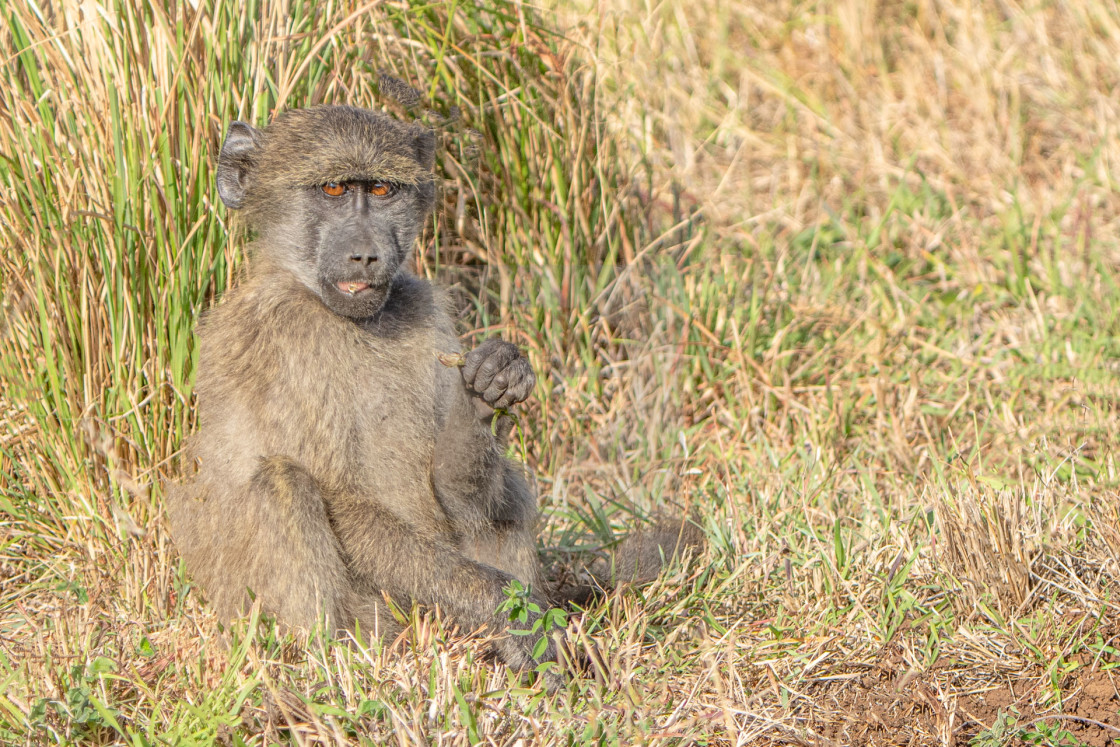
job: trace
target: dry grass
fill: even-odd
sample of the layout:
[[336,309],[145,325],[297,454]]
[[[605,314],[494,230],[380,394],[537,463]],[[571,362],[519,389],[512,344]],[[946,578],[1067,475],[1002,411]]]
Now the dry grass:
[[[1120,730],[1120,508],[1116,434],[1120,425],[1120,225],[1118,212],[1120,12],[1090,0],[1046,3],[668,2],[617,0],[539,12],[517,5],[422,7],[383,2],[334,4],[323,11],[262,1],[245,7],[60,4],[43,18],[24,2],[1,0],[0,233],[0,374],[0,732],[9,743],[872,744],[1111,744]],[[191,422],[191,324],[235,276],[239,253],[210,197],[211,161],[224,121],[323,100],[382,106],[441,126],[445,204],[418,257],[418,269],[463,290],[464,331],[503,331],[528,348],[542,383],[522,421],[526,456],[541,479],[544,558],[557,574],[648,513],[694,511],[711,542],[704,558],[640,592],[615,596],[569,625],[568,645],[592,666],[555,697],[526,689],[431,620],[419,617],[406,638],[373,650],[280,640],[265,621],[225,635],[182,575],[162,522],[160,485]],[[382,68],[422,90],[389,100]]]

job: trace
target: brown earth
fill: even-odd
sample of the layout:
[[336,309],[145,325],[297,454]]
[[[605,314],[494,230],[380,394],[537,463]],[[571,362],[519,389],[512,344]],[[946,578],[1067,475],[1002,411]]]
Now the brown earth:
[[[898,652],[888,653],[863,672],[816,681],[799,691],[806,707],[791,706],[800,716],[801,734],[788,734],[785,743],[819,745],[849,745],[853,747],[878,747],[888,745],[949,745],[965,747],[985,729],[995,740],[989,744],[1019,744],[1023,730],[1061,735],[1059,741],[1037,743],[1089,747],[1117,747],[1120,743],[1120,669],[1101,670],[1102,661],[1086,661],[1060,681],[1062,702],[1046,704],[1049,677],[1044,669],[1011,672],[1001,684],[973,680],[981,674],[975,667],[939,663],[925,673],[907,671]],[[992,728],[1003,716],[1005,726],[1001,732]]]
[[[1025,683],[1017,689],[1014,685],[1003,686],[987,692],[964,698],[960,701],[960,708],[974,725],[979,723],[985,728],[993,724],[1002,712],[1014,707],[1021,714],[1017,720],[1020,727],[1038,719],[1039,724],[1057,725],[1071,736],[1067,737],[1070,744],[1080,743],[1089,747],[1115,747],[1120,741],[1120,672],[1079,670],[1063,680],[1062,689],[1064,698],[1060,711],[1054,710],[1040,712],[1031,706],[1035,683]],[[956,744],[967,745],[969,736],[974,736],[978,728],[966,728]]]

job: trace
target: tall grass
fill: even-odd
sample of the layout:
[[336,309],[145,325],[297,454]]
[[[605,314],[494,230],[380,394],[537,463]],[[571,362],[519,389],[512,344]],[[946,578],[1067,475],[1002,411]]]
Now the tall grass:
[[[0,4],[0,51],[5,83],[0,94],[0,224],[5,250],[0,260],[3,306],[0,370],[4,383],[3,499],[4,544],[16,582],[4,585],[4,607],[40,600],[57,610],[59,589],[118,622],[137,616],[165,617],[182,604],[176,562],[161,525],[161,486],[192,423],[193,326],[237,274],[241,247],[229,242],[225,211],[214,201],[212,163],[225,126],[235,118],[262,124],[281,109],[334,101],[382,109],[425,122],[443,132],[443,202],[425,238],[418,269],[443,274],[450,264],[479,300],[473,326],[490,327],[510,320],[510,337],[529,344],[538,366],[547,366],[546,350],[573,351],[567,341],[584,333],[620,248],[619,186],[627,176],[592,115],[593,71],[574,69],[569,45],[541,26],[537,13],[517,3],[462,4],[217,2],[191,5],[143,2]],[[540,299],[530,314],[510,314],[517,296]],[[26,619],[10,631],[28,634]]]
[[[579,332],[579,319],[605,284],[618,245],[616,189],[622,176],[609,144],[599,149],[597,127],[578,105],[582,92],[552,39],[522,7],[510,5],[409,8],[377,2],[334,7],[327,13],[311,4],[215,4],[201,6],[119,3],[104,7],[65,3],[45,15],[29,4],[11,3],[4,6],[7,77],[4,99],[2,180],[6,188],[3,268],[5,308],[4,374],[17,419],[34,427],[40,443],[19,456],[34,461],[22,472],[33,495],[55,497],[43,505],[55,533],[65,534],[70,502],[77,502],[98,538],[117,534],[120,515],[145,526],[157,517],[148,495],[189,428],[194,326],[200,312],[228,285],[238,262],[237,247],[228,245],[224,213],[213,200],[212,158],[225,124],[236,117],[261,124],[278,109],[332,101],[384,107],[439,123],[456,109],[460,119],[445,126],[448,151],[442,162],[450,207],[439,215],[423,262],[461,262],[467,253],[480,257],[501,282],[481,284],[499,298],[481,319],[508,315],[514,288],[542,298],[533,324],[542,323],[548,338]],[[414,101],[400,102],[378,90],[386,75],[428,86]],[[483,163],[461,163],[456,157],[474,147]],[[448,238],[456,226],[469,232],[470,240]]]

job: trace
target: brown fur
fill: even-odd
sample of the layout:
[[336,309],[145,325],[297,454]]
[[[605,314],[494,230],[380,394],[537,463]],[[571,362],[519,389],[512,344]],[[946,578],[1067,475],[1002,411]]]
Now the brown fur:
[[[490,622],[510,576],[537,587],[537,558],[532,532],[537,510],[518,468],[501,457],[503,447],[462,386],[458,370],[440,365],[434,352],[459,349],[452,325],[432,289],[421,280],[402,275],[389,300],[408,304],[375,334],[328,310],[312,293],[281,273],[256,272],[207,317],[200,330],[199,433],[190,443],[189,456],[200,464],[196,476],[175,491],[169,501],[174,535],[182,554],[224,618],[243,612],[250,588],[270,611],[286,623],[309,628],[325,610],[333,627],[350,628],[357,619],[366,631],[394,629],[379,602],[381,590],[406,604],[412,600],[441,606],[470,630]],[[464,482],[442,496],[436,493],[444,482]]]
[[[509,420],[492,429],[493,408],[519,403],[532,390],[533,376],[526,360],[509,344],[491,339],[467,354],[463,368],[441,364],[436,353],[456,353],[460,346],[442,294],[408,272],[404,259],[432,203],[433,136],[420,128],[355,108],[328,107],[283,115],[263,132],[235,122],[221,151],[218,192],[255,234],[247,276],[199,325],[199,431],[188,443],[187,462],[198,469],[169,491],[168,506],[174,539],[191,572],[225,620],[242,614],[253,597],[284,625],[310,628],[322,619],[331,630],[360,630],[381,635],[399,630],[383,599],[438,607],[464,631],[483,630],[497,635],[499,655],[515,669],[532,665],[532,636],[502,636],[509,624],[494,614],[513,578],[533,589],[533,599],[543,608],[534,535],[537,505],[519,467],[503,457]],[[374,198],[361,184],[390,181],[400,188],[387,198]],[[323,182],[355,181],[342,198],[324,197]],[[661,566],[644,548],[634,573]],[[339,293],[352,280],[370,284],[367,293]]]
[[607,558],[599,558],[591,566],[589,570],[599,583],[608,587],[615,587],[631,584],[644,584],[654,581],[667,563],[674,557],[697,552],[703,545],[703,534],[695,524],[683,519],[665,519],[646,529],[636,531],[626,536]]
[[[466,383],[459,368],[441,365],[435,354],[460,350],[443,295],[399,265],[389,282],[384,305],[368,318],[352,318],[330,309],[312,278],[329,245],[312,250],[316,238],[303,225],[335,219],[309,180],[320,183],[341,178],[390,180],[404,186],[431,184],[430,133],[360,110],[330,108],[288,114],[263,133],[243,126],[242,153],[228,140],[223,154],[227,195],[244,209],[249,228],[257,233],[246,280],[206,316],[199,330],[199,427],[186,452],[198,471],[173,488],[168,501],[173,536],[188,566],[223,619],[242,614],[253,596],[285,625],[310,628],[323,616],[331,629],[361,629],[382,634],[398,629],[382,598],[438,606],[464,630],[503,631],[506,627],[494,614],[511,579],[539,589],[535,538],[536,503],[518,467],[503,457],[506,427],[491,432],[492,409]],[[409,247],[431,203],[429,194],[405,194],[382,219]],[[500,645],[501,656],[514,667],[529,666],[532,641],[508,636]],[[532,388],[527,363],[520,356],[506,367]]]

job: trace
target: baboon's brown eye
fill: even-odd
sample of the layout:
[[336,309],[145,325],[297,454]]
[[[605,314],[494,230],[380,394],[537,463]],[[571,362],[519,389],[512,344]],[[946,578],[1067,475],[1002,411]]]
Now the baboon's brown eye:
[[380,197],[390,195],[394,190],[394,185],[388,182],[382,181],[375,181],[370,183],[369,190],[372,195]]
[[341,196],[346,190],[346,186],[340,183],[333,182],[322,185],[322,191],[329,196],[336,197]]

